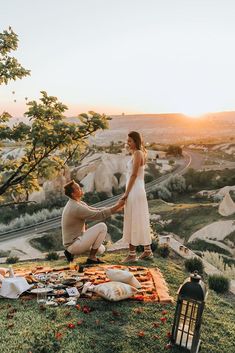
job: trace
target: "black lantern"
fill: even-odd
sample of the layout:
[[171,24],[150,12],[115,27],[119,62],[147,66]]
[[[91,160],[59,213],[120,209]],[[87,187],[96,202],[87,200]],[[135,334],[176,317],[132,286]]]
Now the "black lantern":
[[183,349],[185,352],[196,353],[199,351],[200,341],[200,331],[202,316],[207,295],[206,287],[199,276],[196,270],[181,286],[178,291],[178,296],[174,320],[172,331],[172,337],[171,339],[173,344]]

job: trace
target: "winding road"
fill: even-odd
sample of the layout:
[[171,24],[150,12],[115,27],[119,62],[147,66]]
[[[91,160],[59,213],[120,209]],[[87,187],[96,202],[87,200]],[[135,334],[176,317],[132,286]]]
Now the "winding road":
[[[19,229],[6,232],[0,235],[0,243],[6,241],[21,237],[28,236],[36,233],[40,233],[48,231],[52,229],[59,228],[61,223],[61,215],[52,219],[48,220],[32,225]],[[172,172],[164,175],[146,184],[146,194],[151,193],[155,189],[156,185],[160,185],[166,181],[169,177],[176,174],[181,175],[185,173],[187,169],[191,166],[194,155],[191,151],[184,151],[184,159],[182,159],[180,165]],[[92,206],[99,207],[109,207],[113,205],[120,197],[120,195],[117,195],[95,204]]]

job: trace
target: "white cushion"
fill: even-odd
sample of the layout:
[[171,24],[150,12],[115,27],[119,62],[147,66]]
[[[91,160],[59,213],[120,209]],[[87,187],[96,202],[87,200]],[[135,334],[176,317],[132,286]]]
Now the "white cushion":
[[105,299],[112,301],[118,301],[132,297],[137,291],[137,289],[127,284],[120,282],[109,282],[101,284],[94,286],[92,286],[91,290],[99,295]]
[[130,285],[138,289],[142,288],[140,283],[135,277],[132,273],[126,270],[111,269],[107,269],[106,272],[107,277],[112,281],[122,282]]
[[32,287],[29,285],[25,278],[21,277],[15,277],[13,278],[5,278],[2,282],[2,286],[0,289],[0,296],[7,298],[14,299],[18,298],[22,293]]

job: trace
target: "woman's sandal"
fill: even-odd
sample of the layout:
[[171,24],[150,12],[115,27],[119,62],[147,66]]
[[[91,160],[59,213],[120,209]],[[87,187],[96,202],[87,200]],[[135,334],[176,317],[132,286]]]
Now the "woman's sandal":
[[140,255],[138,259],[141,260],[152,260],[154,257],[153,252],[151,250],[147,251],[149,250],[145,251]]
[[127,257],[123,260],[122,259],[122,263],[131,262],[135,262],[137,261],[136,252],[137,251],[130,251]]

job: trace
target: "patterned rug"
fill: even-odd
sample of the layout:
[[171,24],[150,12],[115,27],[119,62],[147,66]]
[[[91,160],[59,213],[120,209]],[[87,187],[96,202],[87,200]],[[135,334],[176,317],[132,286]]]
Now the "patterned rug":
[[[50,274],[49,277],[56,280],[56,274],[65,279],[78,276],[80,278],[78,281],[83,283],[90,282],[95,285],[111,281],[106,276],[106,270],[110,269],[129,270],[141,284],[141,289],[131,298],[128,300],[134,300],[148,302],[173,303],[173,299],[170,295],[168,286],[162,274],[158,268],[150,268],[139,266],[106,265],[102,265],[84,267],[83,272],[77,272],[78,268],[72,268],[68,266],[51,268],[52,267],[44,267],[40,266],[30,269],[23,269],[14,271],[16,276],[24,276],[29,283],[38,283],[35,279],[38,274],[46,275]],[[91,299],[97,300],[101,298],[96,293],[93,293]],[[72,286],[76,287],[76,283]]]

